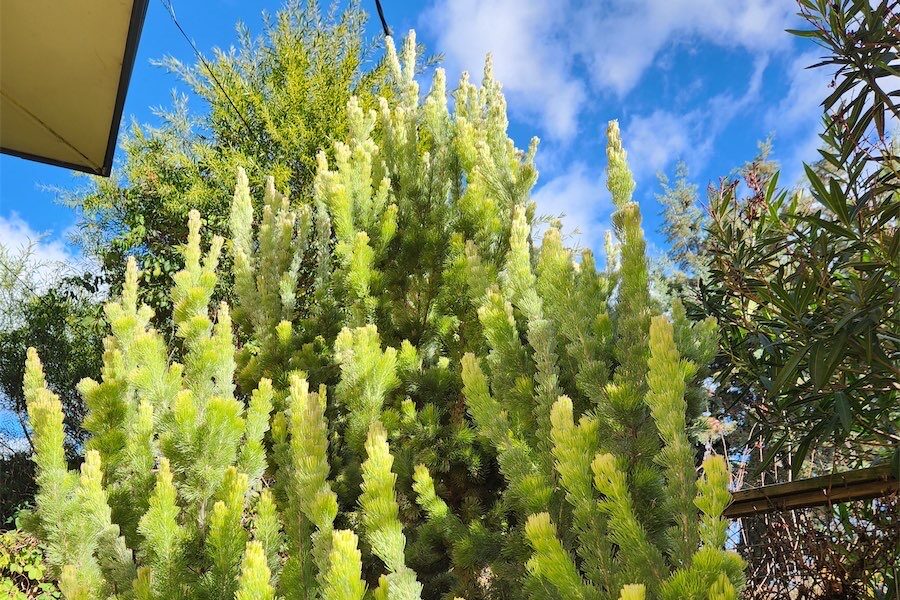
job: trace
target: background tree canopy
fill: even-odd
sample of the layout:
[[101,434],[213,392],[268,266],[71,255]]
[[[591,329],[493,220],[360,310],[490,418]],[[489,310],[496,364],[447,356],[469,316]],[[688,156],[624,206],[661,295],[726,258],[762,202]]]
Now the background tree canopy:
[[[346,104],[355,95],[363,108],[372,108],[378,95],[391,96],[392,91],[385,83],[385,69],[380,53],[363,39],[366,15],[355,0],[340,12],[335,6],[324,15],[315,2],[292,1],[265,22],[264,35],[254,39],[245,27],[239,25],[237,49],[227,52],[216,49],[212,57],[189,66],[169,57],[158,62],[179,76],[203,103],[198,113],[189,111],[186,97],[175,97],[172,108],[160,113],[162,123],[157,127],[134,126],[121,143],[126,157],[109,180],[95,179],[89,193],[70,195],[66,201],[82,212],[81,238],[90,252],[98,257],[114,294],[121,285],[126,256],[137,256],[143,273],[142,293],[146,302],[155,310],[160,323],[169,322],[168,284],[181,265],[179,248],[187,234],[186,221],[189,209],[201,210],[208,224],[208,236],[226,232],[228,208],[238,166],[245,168],[256,186],[268,175],[297,202],[309,200],[318,150],[330,152],[334,142],[347,134]],[[227,280],[216,293],[228,295]]]

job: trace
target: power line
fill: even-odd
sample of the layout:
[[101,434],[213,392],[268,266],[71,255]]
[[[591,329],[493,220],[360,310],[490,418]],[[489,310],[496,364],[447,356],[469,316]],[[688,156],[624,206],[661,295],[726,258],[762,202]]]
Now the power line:
[[377,12],[381,22],[385,37],[391,37],[392,33],[387,23],[380,0],[375,0]]
[[199,60],[206,69],[212,79],[226,98],[234,111],[243,123],[251,138],[256,138],[255,134],[248,122],[222,84],[207,61],[191,38],[187,34],[176,17],[172,0],[159,0],[166,9],[175,25],[192,49]]

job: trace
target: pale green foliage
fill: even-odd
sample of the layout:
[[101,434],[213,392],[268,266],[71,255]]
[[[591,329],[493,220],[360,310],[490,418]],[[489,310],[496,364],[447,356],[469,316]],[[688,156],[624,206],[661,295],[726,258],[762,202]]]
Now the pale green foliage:
[[365,593],[365,584],[360,575],[361,567],[361,555],[357,547],[357,537],[352,531],[342,530],[333,532],[329,562],[329,569],[325,577],[323,596],[329,600],[362,600]]
[[238,590],[234,600],[273,600],[275,592],[270,582],[270,573],[266,560],[265,552],[261,543],[257,541],[251,541],[247,545],[244,555],[238,586]]
[[405,547],[406,541],[398,515],[398,508],[394,490],[396,475],[390,470],[394,460],[389,451],[385,430],[379,422],[375,422],[370,429],[366,444],[367,459],[362,466],[363,481],[360,499],[361,517],[366,536],[374,554],[384,562],[389,572],[386,576],[388,600],[413,600],[421,597],[422,588],[415,575],[405,564]]
[[709,600],[735,600],[738,598],[734,587],[726,575],[722,574],[710,588],[709,593]]
[[[471,353],[462,360],[462,376],[468,409],[480,434],[495,447],[500,469],[507,482],[504,502],[526,523],[522,532],[532,549],[525,595],[533,597],[594,598],[704,598],[721,590],[720,573],[734,590],[742,585],[740,557],[724,551],[724,522],[720,517],[729,497],[724,459],[717,456],[706,461],[700,482],[695,474],[694,449],[687,435],[687,424],[693,413],[688,400],[699,395],[696,364],[681,357],[680,348],[690,358],[709,362],[715,350],[715,323],[709,320],[697,324],[687,321],[680,303],[672,307],[672,320],[652,314],[643,234],[637,205],[630,199],[634,184],[615,121],[609,127],[608,184],[618,210],[614,216],[620,260],[608,259],[607,275],[598,274],[589,253],[578,264],[561,242],[557,224],[551,226],[537,255],[530,248],[525,206],[515,208],[506,263],[498,286],[487,287],[479,314],[489,349],[486,372]],[[460,528],[450,522],[429,478],[416,473],[418,499],[426,512],[452,532]]]
[[[539,250],[532,242],[534,150],[519,152],[506,134],[505,101],[487,63],[481,88],[463,76],[451,114],[441,70],[424,102],[419,103],[414,37],[398,56],[389,40],[387,62],[398,97],[369,112],[350,101],[347,138],[337,142],[333,161],[320,156],[311,204],[295,207],[268,180],[259,222],[255,225],[249,178],[239,172],[231,213],[237,337],[224,302],[211,317],[222,238],[213,237],[204,256],[199,213],[191,213],[183,269],[173,278],[175,348],[171,352],[150,324],[151,310],[138,305],[138,270],[132,260],[121,299],[107,308],[113,335],[108,339],[102,382],[84,382],[93,434],[81,481],[65,467],[58,400],[46,389],[36,356],[29,359],[28,384],[41,486],[36,513],[52,564],[68,597],[347,599],[415,600],[464,595],[472,600],[576,598],[706,598],[708,590],[725,593],[719,574],[740,589],[740,560],[722,550],[728,474],[722,459],[709,459],[698,483],[685,429],[698,370],[689,359],[709,358],[712,323],[690,324],[676,305],[671,321],[651,314],[640,215],[630,196],[634,186],[615,125],[610,128],[609,172],[621,258],[599,273],[590,251],[576,257],[552,224]],[[87,519],[98,535],[76,538],[69,526],[84,528]]]
[[533,576],[547,580],[557,591],[561,597],[579,600],[595,597],[596,593],[585,585],[571,557],[563,547],[557,537],[557,531],[551,521],[549,513],[540,513],[530,516],[525,527],[525,532],[535,552],[528,563],[528,569]]
[[168,460],[163,458],[160,462],[157,474],[156,486],[150,499],[148,511],[140,518],[138,530],[144,538],[143,549],[143,562],[151,568],[155,578],[148,586],[160,596],[179,594],[177,581],[181,569],[182,545],[185,540],[185,532],[179,524],[179,507],[177,503],[177,491],[173,483],[173,478]]
[[267,563],[270,570],[275,573],[280,565],[279,551],[282,545],[282,538],[280,518],[272,493],[269,489],[263,489],[256,503],[252,535],[253,539],[261,544],[266,555]]
[[618,600],[644,600],[645,596],[645,587],[640,584],[630,584],[622,587],[622,590]]
[[[245,406],[233,396],[234,351],[228,307],[221,304],[214,324],[207,309],[216,280],[215,265],[222,240],[214,239],[205,258],[201,252],[199,215],[193,213],[185,255],[185,269],[176,275],[174,292],[177,335],[183,339],[184,367],[157,353],[163,347],[158,333],[148,327],[149,309],[137,306],[137,271],[132,261],[122,299],[107,306],[114,331],[108,342],[103,383],[87,381],[81,386],[94,410],[120,418],[118,432],[93,413],[87,423],[98,428],[98,437],[90,440],[80,479],[67,469],[63,453],[62,416],[59,399],[47,389],[37,354],[30,351],[25,383],[34,432],[40,489],[35,517],[65,598],[274,598],[277,584],[283,597],[318,598],[320,585],[325,598],[360,598],[365,589],[354,535],[331,530],[339,507],[329,479],[325,385],[315,394],[301,374],[291,374],[287,405],[274,419],[275,464],[269,465],[264,438],[269,427],[274,392],[270,380],[262,379]],[[395,482],[384,429],[374,420],[369,436],[368,459],[363,465],[363,525],[376,555],[387,565],[389,598],[419,598],[422,587],[404,561],[405,544],[393,490]],[[345,389],[378,390],[394,367],[393,353],[380,352],[377,331],[361,328],[337,352],[363,353],[346,359],[357,367]],[[119,493],[114,503],[103,485],[102,451],[124,477],[108,487]],[[277,496],[261,485],[269,466],[278,468]],[[390,354],[389,369],[367,369],[365,361]],[[133,533],[130,546],[119,534],[119,522]],[[286,548],[289,556],[283,567],[280,553]],[[136,567],[130,548],[137,550]]]
[[[278,479],[287,489],[284,494],[287,520],[285,530],[289,552],[288,562],[285,566],[286,579],[281,585],[286,589],[312,586],[312,573],[317,570],[320,576],[325,572],[334,519],[337,513],[337,501],[328,481],[329,469],[326,457],[327,449],[326,426],[322,417],[326,400],[324,389],[319,393],[310,393],[307,381],[295,374],[291,376],[289,408],[289,441],[285,442],[276,436],[276,442],[287,446],[286,456],[278,472]],[[299,590],[294,589],[291,593],[300,594]]]
[[375,249],[384,251],[396,231],[397,206],[389,201],[390,182],[380,165],[376,172],[373,168],[377,147],[370,137],[377,118],[374,110],[364,113],[354,98],[347,107],[350,135],[350,145],[338,142],[335,147],[335,170],[331,172],[324,152],[318,154],[319,166],[315,187],[317,200],[324,203],[330,210],[336,241],[335,252],[340,263],[343,289],[350,307],[350,325],[363,325],[373,319],[376,300],[371,294],[372,280],[376,274],[374,270]]
[[335,343],[336,358],[341,367],[342,376],[336,391],[338,401],[346,406],[350,418],[347,433],[349,444],[361,447],[370,427],[379,416],[383,407],[386,395],[398,385],[399,381],[396,375],[396,350],[389,347],[382,351],[377,329],[373,325],[362,327],[342,330]]
[[68,597],[95,597],[109,591],[105,577],[128,580],[128,571],[133,568],[130,554],[119,539],[119,528],[111,522],[110,508],[102,484],[101,458],[97,451],[89,450],[79,476],[67,470],[63,446],[62,408],[58,397],[47,389],[41,365],[36,353],[32,349],[28,354],[24,385],[32,427],[39,491],[36,497],[36,516],[48,563],[60,579],[60,590]]
[[617,121],[610,121],[607,132],[608,139],[607,150],[607,185],[617,209],[613,217],[616,234],[620,242],[621,261],[618,291],[616,329],[617,336],[616,355],[620,365],[615,374],[621,381],[640,384],[647,370],[647,336],[651,307],[649,295],[646,247],[641,228],[641,217],[637,203],[632,201],[631,196],[635,184],[626,161],[626,153],[623,147]]
[[682,565],[686,564],[699,543],[692,509],[695,494],[694,447],[687,434],[685,391],[687,382],[696,370],[693,364],[680,360],[674,344],[672,325],[663,317],[654,317],[650,329],[651,355],[649,361],[648,388],[646,400],[664,445],[655,460],[664,468],[668,487],[670,518],[675,522],[670,531],[670,545],[674,563]]

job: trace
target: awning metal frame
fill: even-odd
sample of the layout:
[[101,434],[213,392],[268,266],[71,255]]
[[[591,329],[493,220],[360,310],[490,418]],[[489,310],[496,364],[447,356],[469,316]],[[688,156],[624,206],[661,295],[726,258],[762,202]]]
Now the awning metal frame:
[[109,129],[109,133],[104,161],[99,169],[93,169],[85,165],[76,164],[19,151],[0,146],[0,152],[13,156],[50,165],[66,168],[108,178],[111,172],[126,97],[136,57],[138,47],[148,6],[150,0],[134,0],[130,17],[128,30],[112,118]]

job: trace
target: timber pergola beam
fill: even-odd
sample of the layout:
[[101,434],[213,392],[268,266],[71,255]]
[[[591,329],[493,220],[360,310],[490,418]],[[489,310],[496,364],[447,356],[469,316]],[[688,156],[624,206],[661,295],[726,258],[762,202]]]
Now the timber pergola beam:
[[886,464],[873,467],[811,478],[741,490],[733,493],[731,502],[722,515],[728,518],[736,518],[769,512],[806,508],[881,497],[900,491],[900,483],[890,464]]

